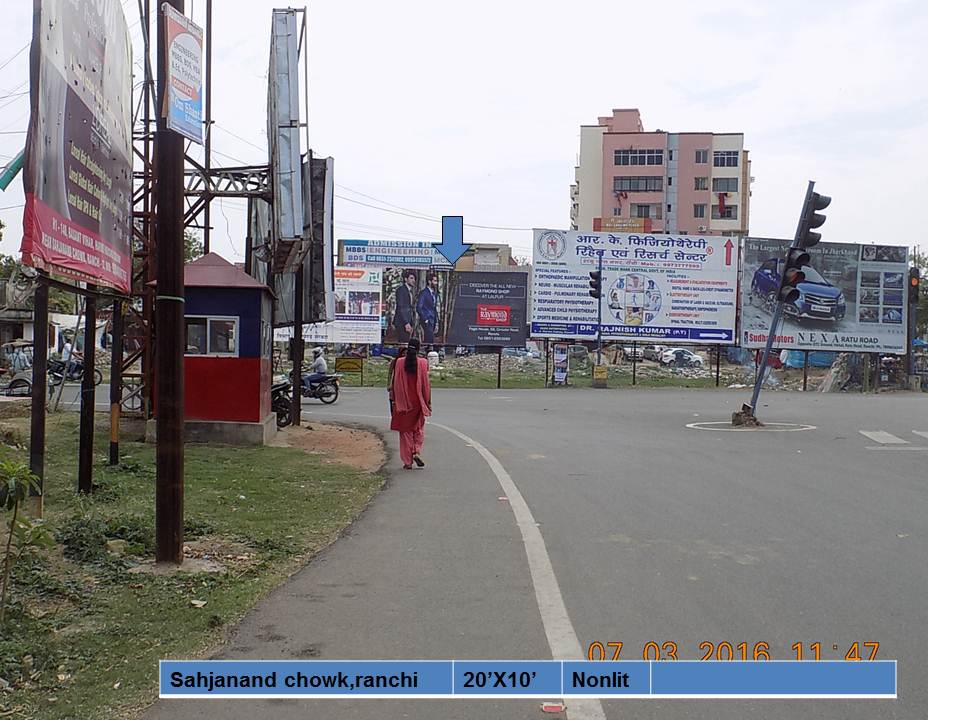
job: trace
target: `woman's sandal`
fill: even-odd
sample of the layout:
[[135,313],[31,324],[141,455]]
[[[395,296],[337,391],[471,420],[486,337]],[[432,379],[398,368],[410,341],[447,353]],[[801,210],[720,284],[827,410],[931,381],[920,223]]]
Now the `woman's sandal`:
[[411,465],[405,465],[407,464],[403,465],[403,469],[408,470],[412,469],[413,466]]
[[422,467],[421,468],[425,466],[424,462],[419,455],[420,454],[415,454],[413,457],[414,462],[416,463],[418,467]]

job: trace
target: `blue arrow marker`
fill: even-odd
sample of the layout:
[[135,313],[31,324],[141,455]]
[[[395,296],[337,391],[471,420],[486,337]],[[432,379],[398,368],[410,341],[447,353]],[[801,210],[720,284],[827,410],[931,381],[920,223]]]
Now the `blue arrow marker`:
[[442,242],[433,244],[436,248],[451,264],[455,264],[460,257],[471,248],[471,244],[463,244],[463,216],[442,216]]

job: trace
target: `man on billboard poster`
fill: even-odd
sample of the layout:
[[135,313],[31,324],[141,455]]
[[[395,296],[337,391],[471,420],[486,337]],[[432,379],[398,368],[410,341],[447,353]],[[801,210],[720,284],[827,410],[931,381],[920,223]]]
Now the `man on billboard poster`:
[[395,295],[393,325],[400,343],[404,344],[408,343],[414,328],[415,317],[414,312],[414,299],[416,292],[417,275],[413,270],[404,270],[402,276],[403,283],[396,288]]
[[427,273],[426,285],[418,296],[416,308],[420,326],[422,330],[424,345],[432,346],[436,341],[436,335],[439,329],[438,301],[439,293],[439,278],[436,272]]

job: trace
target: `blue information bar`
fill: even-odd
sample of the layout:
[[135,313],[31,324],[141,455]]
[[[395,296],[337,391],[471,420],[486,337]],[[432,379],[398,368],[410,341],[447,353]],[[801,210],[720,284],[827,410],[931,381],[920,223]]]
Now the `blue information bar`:
[[854,662],[850,661],[619,661],[609,662],[497,660],[493,661],[413,660],[385,661],[334,660],[326,661],[226,660],[204,661],[166,661],[160,661],[160,697],[201,698],[546,698],[574,697],[597,698],[897,698],[897,661]]

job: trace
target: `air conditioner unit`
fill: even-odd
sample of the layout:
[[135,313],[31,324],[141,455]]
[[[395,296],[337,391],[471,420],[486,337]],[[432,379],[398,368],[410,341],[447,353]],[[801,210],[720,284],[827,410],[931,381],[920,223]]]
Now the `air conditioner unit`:
[[704,232],[708,230],[708,226],[707,226],[702,225],[698,227],[698,231],[700,232]]

